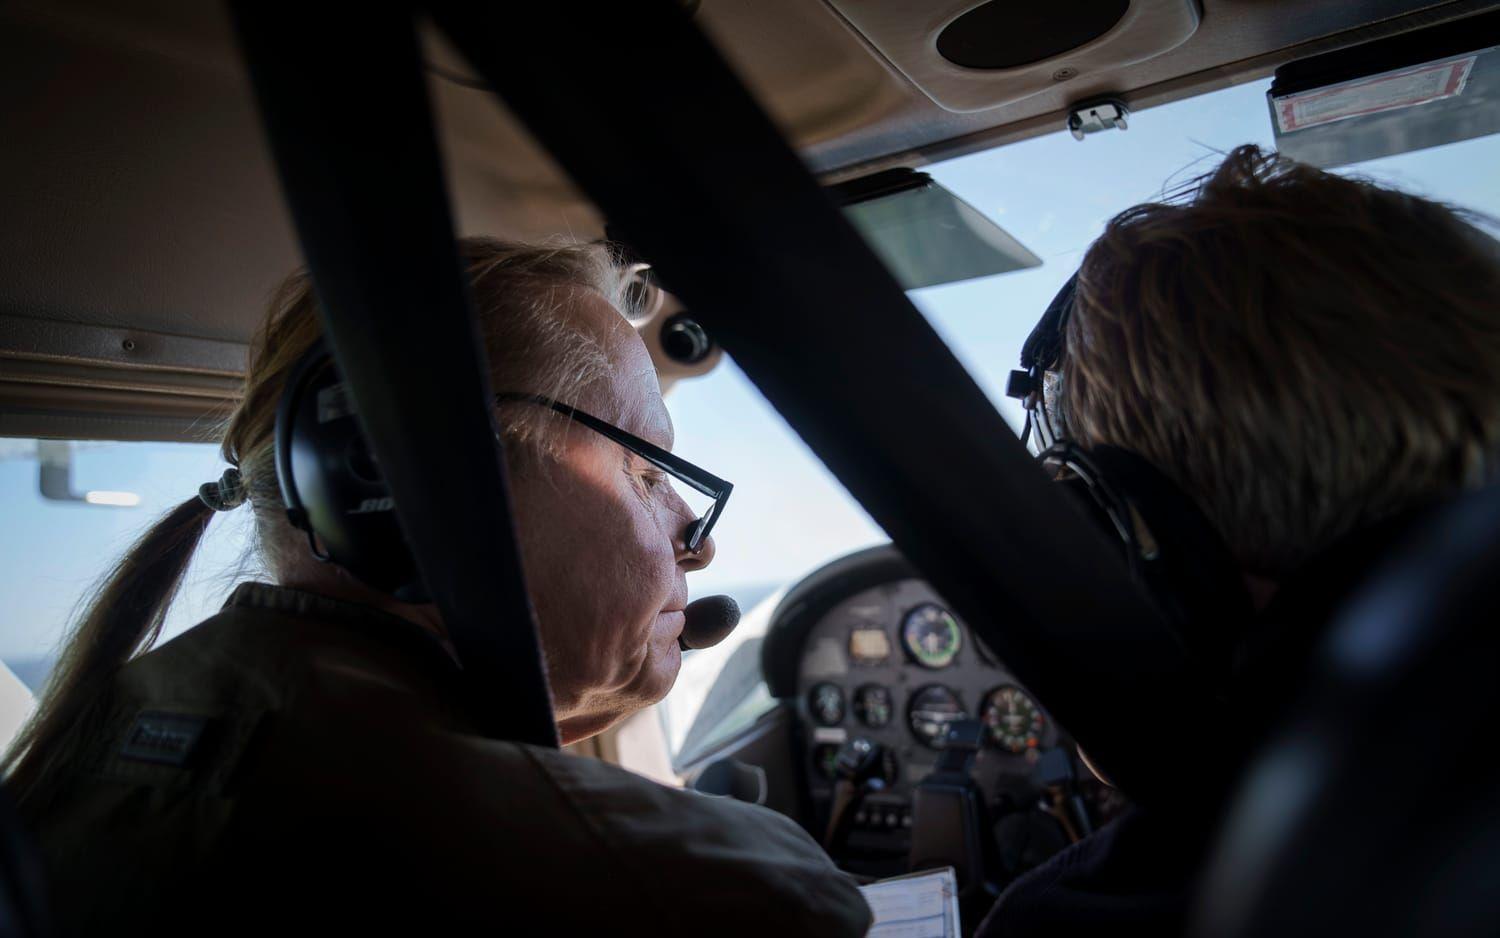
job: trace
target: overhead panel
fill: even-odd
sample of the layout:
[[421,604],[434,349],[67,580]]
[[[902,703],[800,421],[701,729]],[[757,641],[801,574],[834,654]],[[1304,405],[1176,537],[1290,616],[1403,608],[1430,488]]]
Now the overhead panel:
[[951,112],[973,112],[1006,105],[1040,93],[1081,74],[1120,68],[1153,58],[1179,46],[1195,33],[1202,17],[1196,0],[1080,0],[1070,3],[1019,3],[997,0],[981,3],[968,0],[915,4],[902,0],[827,0],[833,8],[897,69],[939,106]]
[[[241,370],[248,342],[279,280],[300,262],[234,50],[223,4],[188,0],[12,0],[0,9],[0,252],[0,433],[191,440],[237,391],[224,366],[226,348]],[[1201,0],[1201,9],[1184,0],[1001,4],[855,0],[701,0],[694,15],[811,167],[829,181],[978,150],[1061,127],[1069,107],[1104,95],[1119,95],[1135,110],[1268,72],[1286,61],[1499,7],[1497,0],[1253,0]],[[522,239],[590,240],[602,230],[603,218],[504,109],[495,107],[483,81],[428,29],[423,50],[459,232]],[[36,356],[29,319],[80,327],[52,336],[71,344],[60,355]],[[1461,96],[1432,106],[1445,109],[1471,99],[1476,71]],[[927,241],[913,244],[944,263],[956,262]],[[641,105],[606,91],[627,113]],[[1316,127],[1317,136],[1362,123]],[[171,349],[170,358],[148,360],[151,349]]]

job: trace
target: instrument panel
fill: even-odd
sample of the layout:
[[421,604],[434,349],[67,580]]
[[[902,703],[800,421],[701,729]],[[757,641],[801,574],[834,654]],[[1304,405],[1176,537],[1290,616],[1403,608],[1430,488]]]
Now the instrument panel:
[[976,761],[974,774],[982,790],[993,799],[1024,802],[1030,777],[1044,751],[1071,744],[1032,696],[922,580],[906,577],[862,589],[833,604],[809,629],[802,644],[796,679],[799,713],[804,724],[806,786],[819,816],[825,818],[833,791],[835,759],[844,743],[861,737],[882,745],[886,751],[885,789],[868,797],[848,841],[853,850],[896,855],[907,849],[912,791],[936,765],[950,722],[976,716],[985,724],[984,743]]

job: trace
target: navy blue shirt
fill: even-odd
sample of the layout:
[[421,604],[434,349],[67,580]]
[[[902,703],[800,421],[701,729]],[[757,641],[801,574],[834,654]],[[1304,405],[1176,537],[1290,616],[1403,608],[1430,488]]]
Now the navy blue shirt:
[[1123,815],[1014,881],[1002,894],[975,933],[977,938],[1020,938],[1024,936],[1053,936],[1091,932],[1111,936],[1142,934],[1165,936],[1184,934],[1195,869],[1202,851],[1202,833],[1132,807]]

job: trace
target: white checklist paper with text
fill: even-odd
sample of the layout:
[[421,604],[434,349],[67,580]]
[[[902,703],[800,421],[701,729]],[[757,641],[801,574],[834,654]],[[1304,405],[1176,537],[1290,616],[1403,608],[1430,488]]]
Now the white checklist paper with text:
[[953,869],[946,869],[880,881],[860,888],[873,913],[874,922],[868,934],[869,938],[959,938],[959,924],[956,883]]

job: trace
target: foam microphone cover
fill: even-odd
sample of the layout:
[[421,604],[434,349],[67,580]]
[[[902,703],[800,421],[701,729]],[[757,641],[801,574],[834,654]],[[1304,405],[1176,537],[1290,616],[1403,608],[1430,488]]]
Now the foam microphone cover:
[[701,598],[688,604],[684,611],[685,617],[684,629],[679,638],[679,644],[682,650],[704,649],[716,645],[729,635],[739,623],[741,615],[738,605],[732,597],[725,595],[716,595]]

